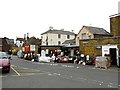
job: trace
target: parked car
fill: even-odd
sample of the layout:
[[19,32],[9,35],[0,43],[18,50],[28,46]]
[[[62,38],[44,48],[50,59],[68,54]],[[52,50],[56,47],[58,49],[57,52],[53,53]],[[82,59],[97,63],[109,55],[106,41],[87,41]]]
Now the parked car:
[[58,55],[56,59],[58,63],[68,63],[69,61],[69,57],[67,56]]
[[76,58],[76,56],[69,56],[69,63],[74,63],[74,61]]
[[6,72],[5,71],[9,73],[10,71],[10,58],[9,60],[8,56],[6,52],[0,52],[0,69],[2,69],[2,72]]
[[89,60],[90,61],[86,61],[86,65],[93,65],[93,61]]

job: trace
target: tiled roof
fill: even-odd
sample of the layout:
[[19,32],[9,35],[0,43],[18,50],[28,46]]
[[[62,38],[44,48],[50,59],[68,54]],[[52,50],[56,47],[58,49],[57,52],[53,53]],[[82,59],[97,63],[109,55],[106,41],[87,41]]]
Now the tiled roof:
[[5,41],[7,41],[5,42],[9,45],[13,45],[14,43],[14,39],[10,39],[5,37],[6,38],[0,38],[0,45],[2,45],[4,40]]
[[70,35],[75,35],[75,33],[68,31],[61,30],[57,30],[53,29],[54,30],[49,30],[41,34],[41,35],[49,33],[57,34],[61,34]]
[[112,35],[104,29],[102,28],[89,26],[83,26],[86,28],[92,33],[95,34],[108,35]]
[[120,16],[120,13],[116,14],[109,16],[110,18],[115,17],[116,17]]
[[24,38],[17,38],[16,41],[24,41]]
[[67,40],[62,43],[62,44],[66,44],[75,45],[75,39],[70,39],[72,40]]
[[7,43],[11,45],[15,44],[14,43],[14,39],[6,39]]

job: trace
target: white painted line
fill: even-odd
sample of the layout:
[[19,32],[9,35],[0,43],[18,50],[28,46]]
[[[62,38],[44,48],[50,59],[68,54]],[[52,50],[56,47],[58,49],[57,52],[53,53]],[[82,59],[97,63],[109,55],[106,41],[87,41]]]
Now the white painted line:
[[111,88],[113,86],[109,85],[107,86]]
[[62,74],[54,73],[53,74],[60,76]]
[[19,77],[20,75],[21,74],[16,71],[18,70],[16,70],[12,67],[11,68]]
[[52,74],[50,73],[47,75],[52,76]]
[[0,76],[0,78],[4,77],[8,77],[6,76],[2,76],[4,75]]

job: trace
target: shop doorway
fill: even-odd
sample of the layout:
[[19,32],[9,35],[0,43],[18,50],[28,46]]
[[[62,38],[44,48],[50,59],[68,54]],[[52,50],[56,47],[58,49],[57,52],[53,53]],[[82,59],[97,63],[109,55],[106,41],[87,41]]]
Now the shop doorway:
[[109,52],[110,50],[111,61],[111,65],[117,65],[117,57],[116,59],[117,55],[117,49],[115,48],[110,48]]

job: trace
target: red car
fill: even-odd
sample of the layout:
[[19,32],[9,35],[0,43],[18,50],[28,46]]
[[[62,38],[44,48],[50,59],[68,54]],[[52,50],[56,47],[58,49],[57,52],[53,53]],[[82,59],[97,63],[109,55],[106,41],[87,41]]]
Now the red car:
[[6,52],[0,52],[0,69],[2,69],[2,72],[6,72],[5,71],[9,73],[10,71],[10,60]]
[[58,62],[59,63],[68,63],[69,59],[69,57],[68,56],[64,56],[58,55],[56,59]]

